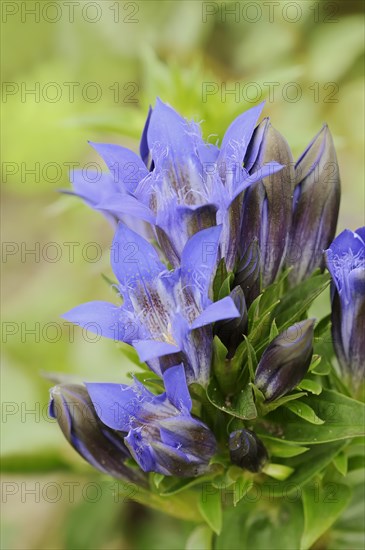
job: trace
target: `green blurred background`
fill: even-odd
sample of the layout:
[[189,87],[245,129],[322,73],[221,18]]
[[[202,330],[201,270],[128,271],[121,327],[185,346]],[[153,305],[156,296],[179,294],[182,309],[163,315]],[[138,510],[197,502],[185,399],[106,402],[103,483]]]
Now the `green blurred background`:
[[2,532],[1,549],[99,548],[106,549],[183,549],[192,526],[117,498],[112,480],[98,476],[73,452],[54,423],[48,420],[46,411],[50,382],[41,377],[44,371],[68,373],[81,380],[126,381],[131,366],[110,341],[96,341],[67,326],[58,316],[76,304],[93,299],[109,299],[109,291],[100,274],[110,274],[108,252],[113,232],[105,220],[72,197],[58,195],[57,189],[67,188],[70,163],[83,167],[98,160],[86,140],[120,143],[136,150],[148,107],[159,96],[187,116],[203,122],[205,136],[215,142],[236,115],[262,99],[268,100],[264,113],[287,138],[296,158],[326,120],[332,132],[338,153],[343,189],[338,231],[346,227],[354,229],[364,223],[364,98],[363,65],[364,29],[361,1],[237,2],[163,1],[34,2],[2,2],[2,186],[3,202],[2,231],[3,244],[2,325],[2,433],[1,446],[3,467]]

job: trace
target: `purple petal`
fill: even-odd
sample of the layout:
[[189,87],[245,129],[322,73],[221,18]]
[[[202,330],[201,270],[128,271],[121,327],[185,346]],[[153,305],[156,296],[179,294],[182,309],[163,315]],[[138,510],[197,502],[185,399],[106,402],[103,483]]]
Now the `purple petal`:
[[215,226],[202,230],[189,239],[182,253],[181,262],[181,268],[182,278],[186,284],[196,285],[203,297],[207,295],[213,271],[216,266],[220,236],[222,230],[222,226]]
[[150,105],[144,128],[143,130],[141,139],[140,144],[140,155],[143,161],[147,168],[149,168],[151,159],[150,158],[150,153],[148,145],[147,136],[152,110],[151,106]]
[[108,211],[119,217],[122,215],[128,215],[139,218],[139,219],[147,222],[153,224],[155,223],[155,216],[151,210],[131,195],[117,193],[112,196],[109,196],[102,200],[97,204],[97,208],[103,210]]
[[245,112],[236,118],[228,128],[222,141],[220,154],[218,158],[218,163],[221,167],[222,164],[229,165],[233,163],[239,163],[242,165],[245,154],[259,117],[263,109],[264,103],[262,103]]
[[121,223],[119,225],[114,238],[111,251],[111,264],[114,272],[122,287],[123,293],[127,293],[128,287],[133,286],[139,283],[142,284],[142,280],[154,280],[161,272],[166,271],[165,267],[160,261],[158,255],[154,247],[147,241]]
[[232,200],[238,196],[241,192],[254,183],[261,180],[266,177],[271,176],[278,171],[282,170],[283,166],[276,162],[269,162],[261,168],[252,174],[245,177],[232,191],[231,198]]
[[187,385],[185,371],[182,363],[179,365],[168,368],[164,373],[163,378],[167,396],[169,400],[175,407],[181,411],[190,411],[192,407],[192,402]]
[[139,400],[133,387],[126,386],[121,384],[105,383],[87,383],[86,386],[98,416],[105,425],[116,430],[123,431],[129,431],[130,427],[130,417],[138,415],[139,407]]
[[[197,141],[200,134],[200,128],[195,124],[187,121],[177,113],[174,109],[163,102],[159,99],[157,99],[156,105],[152,112],[147,135],[149,148],[152,152],[153,160],[159,165],[165,158],[170,163],[174,165],[179,158],[182,162],[188,158],[196,156],[195,147]],[[158,155],[164,148],[168,148],[168,157]],[[202,143],[204,141],[200,138]]]
[[153,340],[137,340],[132,343],[137,352],[139,356],[140,361],[144,362],[160,357],[171,354],[177,353],[181,351],[179,347],[175,345],[166,342],[162,342]]
[[113,144],[95,143],[89,142],[92,147],[98,152],[105,162],[112,175],[115,182],[124,189],[132,193],[136,188],[139,182],[149,173],[146,167],[140,158],[132,151],[124,147]]
[[120,307],[118,307],[108,302],[98,301],[94,301],[79,305],[66,313],[62,317],[68,321],[78,325],[89,332],[108,338],[129,343],[136,338],[142,337],[143,333],[140,325],[131,313]]
[[145,442],[138,429],[135,430],[131,430],[127,437],[125,438],[125,442],[130,451],[132,455],[143,471],[147,472],[151,471],[163,473],[166,473],[165,469],[161,471],[160,466],[156,462],[153,453],[149,444]]
[[95,171],[90,171],[74,170],[70,178],[75,194],[87,202],[90,206],[94,207],[104,198],[113,195],[117,192],[117,187],[111,175],[106,173],[102,173]]
[[194,329],[213,323],[220,320],[229,319],[240,317],[240,313],[236,307],[231,297],[226,297],[221,300],[210,305],[195,319],[191,325],[191,328]]

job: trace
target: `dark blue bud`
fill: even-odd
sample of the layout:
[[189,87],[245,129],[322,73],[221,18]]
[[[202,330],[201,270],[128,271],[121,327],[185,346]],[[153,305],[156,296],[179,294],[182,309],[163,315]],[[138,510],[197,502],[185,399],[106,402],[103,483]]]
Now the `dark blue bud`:
[[252,472],[257,473],[261,471],[268,459],[268,453],[263,443],[254,432],[246,429],[243,429],[232,432],[229,437],[229,444],[230,458],[232,463],[240,467],[248,470]]
[[324,251],[329,245],[334,237],[337,223],[340,199],[340,178],[336,154],[331,134],[328,128],[326,124],[314,138],[295,165],[295,177],[296,184],[293,202],[293,219],[287,256],[286,265],[292,267],[288,281],[294,286],[309,276],[317,267],[324,268]]
[[313,352],[313,330],[315,319],[309,319],[300,322],[290,327],[284,332],[278,335],[269,345],[264,352],[257,368],[254,382],[256,386],[264,395],[268,402],[278,399],[295,388],[305,375],[310,365]]
[[244,294],[247,307],[248,309],[254,300],[260,293],[260,252],[257,238],[254,238],[252,242],[248,245],[244,254],[237,268],[233,286],[240,286]]
[[288,244],[292,213],[292,196],[294,184],[294,165],[291,151],[284,137],[272,127],[268,119],[265,119],[256,129],[250,144],[245,160],[248,170],[253,162],[252,171],[257,170],[268,162],[274,160],[284,166],[283,170],[275,172],[250,186],[246,191],[243,205],[244,209],[242,227],[242,251],[246,252],[246,247],[257,237],[260,251],[260,265],[263,289],[271,284],[279,273],[283,265]]

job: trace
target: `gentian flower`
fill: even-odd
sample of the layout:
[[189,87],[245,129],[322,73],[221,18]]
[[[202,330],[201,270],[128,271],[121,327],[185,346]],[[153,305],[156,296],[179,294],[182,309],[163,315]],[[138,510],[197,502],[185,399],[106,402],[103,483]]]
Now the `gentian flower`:
[[127,459],[131,459],[131,455],[123,439],[123,434],[108,427],[101,422],[97,415],[88,393],[84,386],[73,384],[60,384],[51,389],[51,399],[49,407],[49,416],[56,419],[65,437],[78,453],[95,468],[114,477],[119,478],[147,487],[147,481],[143,473],[124,464]]
[[323,252],[329,245],[334,237],[337,223],[340,199],[340,180],[337,159],[332,137],[327,125],[324,125],[320,132],[314,138],[295,165],[296,181],[293,202],[293,220],[286,263],[293,268],[289,276],[289,281],[292,285],[296,285],[309,276],[317,267],[324,268],[324,259]]
[[365,368],[365,241],[365,226],[355,231],[345,230],[334,240],[325,252],[326,262],[332,277],[332,331],[334,348],[344,377],[356,391],[364,380]]
[[96,383],[87,384],[87,389],[102,422],[111,429],[128,433],[125,438],[125,442],[132,455],[143,471],[147,472],[154,471],[168,476],[193,477],[208,471],[209,462],[216,451],[216,443],[214,435],[206,425],[191,416],[192,402],[188,391],[183,364],[167,368],[163,376],[166,392],[160,395],[154,395],[136,380],[132,387],[120,384]]
[[[294,171],[292,154],[286,141],[280,133],[273,128],[268,119],[264,119],[255,130],[245,156],[244,165],[247,170],[255,173],[257,169],[268,161],[275,160],[286,167],[283,171],[273,173],[250,186],[245,193],[243,205],[243,211],[241,235],[241,245],[242,255],[246,254],[249,247],[256,241],[259,247],[260,255],[259,269],[261,274],[261,280],[263,289],[272,283],[282,268],[287,248],[291,223],[292,211],[292,193],[294,185]],[[239,269],[242,273],[242,265]]]
[[77,307],[65,314],[64,318],[83,327],[89,331],[133,345],[137,351],[141,361],[145,361],[154,372],[161,376],[165,369],[174,365],[177,360],[184,362],[188,384],[194,381],[205,385],[209,379],[212,350],[212,323],[223,319],[239,317],[240,313],[231,298],[227,297],[214,303],[209,298],[208,294],[212,276],[216,265],[221,227],[217,226],[201,231],[189,239],[182,253],[180,268],[169,272],[160,260],[154,247],[140,236],[120,223],[113,242],[111,257],[112,268],[119,282],[118,288],[125,302],[121,306],[99,301],[86,303]]
[[263,104],[252,108],[238,117],[229,127],[223,139],[220,150],[215,146],[204,142],[198,125],[183,118],[172,108],[157,99],[156,107],[149,112],[140,147],[142,159],[131,151],[118,145],[92,144],[104,160],[114,179],[117,190],[108,184],[108,189],[98,202],[87,193],[87,185],[76,183],[83,190],[77,193],[93,207],[116,217],[135,216],[155,227],[157,239],[167,258],[174,267],[178,266],[186,243],[191,236],[202,229],[217,225],[223,226],[220,255],[225,258],[227,269],[232,270],[236,261],[242,216],[242,193],[248,186],[281,169],[281,165],[274,161],[261,166],[256,164],[254,170],[248,170],[242,164]]
[[262,355],[255,374],[255,378],[254,382],[257,387],[264,395],[267,402],[275,400],[286,394],[296,387],[303,378],[308,370],[313,354],[313,335],[314,319],[309,319],[300,322],[290,327],[273,339]]

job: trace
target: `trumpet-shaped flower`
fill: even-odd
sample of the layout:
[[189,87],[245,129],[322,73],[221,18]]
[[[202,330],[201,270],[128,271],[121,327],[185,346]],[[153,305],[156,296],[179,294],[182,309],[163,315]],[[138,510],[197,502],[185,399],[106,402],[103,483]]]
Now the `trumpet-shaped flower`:
[[93,207],[120,219],[135,216],[154,227],[159,244],[173,266],[178,266],[186,243],[191,236],[202,229],[217,225],[223,226],[220,255],[226,259],[227,269],[232,270],[236,261],[242,218],[242,192],[252,184],[281,169],[282,165],[276,162],[269,162],[262,166],[255,165],[254,170],[250,171],[242,164],[263,105],[256,106],[239,116],[229,127],[219,148],[203,141],[199,125],[184,119],[173,109],[157,99],[156,107],[149,112],[141,143],[141,157],[120,145],[104,144],[91,144],[105,161],[113,180],[113,186],[107,177],[100,183],[105,185],[105,192],[95,196],[95,190],[87,191],[88,185],[78,177],[76,193]]
[[212,322],[241,316],[232,299],[228,297],[214,303],[208,297],[211,279],[215,269],[221,229],[218,225],[201,231],[189,239],[182,253],[180,268],[169,272],[161,262],[154,247],[140,236],[120,223],[114,239],[111,255],[112,268],[119,282],[118,289],[123,298],[123,305],[119,306],[106,302],[91,302],[78,306],[64,315],[67,320],[79,325],[92,332],[133,345],[137,351],[141,361],[146,361],[152,370],[161,376],[165,369],[175,364],[177,360],[184,363],[188,382],[196,381],[206,385],[209,377],[212,349]]
[[183,364],[167,368],[164,374],[165,393],[155,396],[136,380],[132,387],[120,384],[94,383],[87,384],[87,388],[96,410],[102,422],[111,429],[128,433],[124,440],[132,455],[143,471],[147,472],[151,471],[181,477],[193,477],[208,471],[209,462],[216,450],[216,440],[209,428],[190,414],[192,402],[188,391]]
[[114,477],[130,481],[142,486],[147,486],[147,481],[141,472],[128,466],[125,462],[132,457],[123,440],[123,434],[108,427],[100,421],[85,386],[73,384],[59,384],[51,389],[51,399],[49,407],[49,416],[56,419],[65,437],[78,453],[95,468]]
[[325,253],[327,266],[332,276],[332,330],[334,346],[338,360],[344,376],[356,390],[363,381],[365,372],[365,340],[364,336],[365,330],[365,226],[355,231],[345,230],[335,239]]

